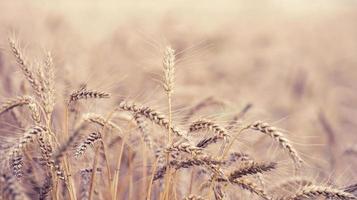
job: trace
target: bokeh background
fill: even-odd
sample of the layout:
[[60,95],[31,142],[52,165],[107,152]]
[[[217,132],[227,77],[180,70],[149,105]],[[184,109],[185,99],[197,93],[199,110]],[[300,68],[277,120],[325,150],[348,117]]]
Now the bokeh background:
[[[0,0],[0,94],[2,99],[20,94],[22,75],[10,54],[7,38],[14,35],[20,40],[28,57],[34,60],[46,49],[53,52],[59,90],[58,96],[65,94],[67,88],[77,88],[84,83],[98,89],[110,91],[114,94],[112,105],[121,97],[128,96],[165,111],[165,95],[158,81],[162,72],[162,57],[165,46],[170,45],[176,50],[177,58],[176,83],[173,103],[175,110],[174,118],[177,124],[182,122],[183,113],[203,99],[212,96],[225,104],[202,112],[196,116],[210,118],[223,123],[249,103],[253,105],[245,117],[243,121],[263,120],[286,130],[289,136],[307,163],[306,171],[312,176],[333,184],[346,185],[356,182],[357,100],[357,1],[349,0],[334,1],[330,0],[282,0],[260,1],[256,0],[206,1],[161,1],[82,1],[14,1]],[[268,148],[271,141],[267,139],[263,142],[267,148],[256,148],[247,139],[244,145],[256,154],[274,158],[276,148]],[[86,108],[93,111],[100,110],[94,103]]]

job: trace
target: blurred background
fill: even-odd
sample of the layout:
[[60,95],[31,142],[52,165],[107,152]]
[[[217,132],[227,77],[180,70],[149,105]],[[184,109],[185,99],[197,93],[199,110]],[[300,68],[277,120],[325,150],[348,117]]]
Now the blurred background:
[[[211,96],[225,103],[217,108],[203,112],[198,115],[224,123],[248,104],[253,104],[243,121],[263,120],[286,130],[292,140],[308,164],[307,169],[312,176],[341,185],[347,185],[356,182],[357,101],[357,1],[349,0],[294,0],[286,1],[282,0],[260,1],[256,0],[206,1],[201,0],[193,1],[110,1],[68,1],[12,1],[0,0],[0,70],[2,86],[0,90],[1,98],[11,97],[20,93],[22,75],[10,54],[7,38],[14,35],[20,40],[28,57],[34,61],[45,49],[52,51],[56,68],[58,87],[65,86],[60,89],[59,96],[66,93],[66,88],[77,88],[84,83],[98,89],[110,91],[114,94],[113,105],[120,97],[129,96],[165,111],[165,95],[158,82],[162,73],[161,63],[164,48],[169,44],[175,49],[177,58],[176,89],[174,95],[175,119],[178,124],[182,121],[182,113],[202,100]],[[266,157],[267,148],[253,148],[255,154],[263,153]],[[269,150],[268,156],[274,157],[274,153]],[[99,110],[94,106],[87,109]],[[266,139],[267,145],[272,141]]]

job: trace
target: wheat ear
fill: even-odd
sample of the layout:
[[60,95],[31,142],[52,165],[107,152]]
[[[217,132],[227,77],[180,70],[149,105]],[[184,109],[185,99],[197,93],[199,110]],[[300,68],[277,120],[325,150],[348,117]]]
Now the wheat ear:
[[140,106],[134,103],[130,103],[126,101],[122,100],[116,110],[122,110],[131,112],[135,114],[138,114],[146,118],[156,124],[167,129],[171,129],[171,132],[177,136],[184,139],[188,142],[190,140],[184,132],[178,129],[174,126],[169,127],[169,122],[164,115],[155,110],[148,107]]
[[118,125],[111,121],[106,120],[104,116],[94,113],[88,113],[83,115],[83,120],[89,122],[97,124],[103,127],[105,126],[107,128],[116,130],[120,132],[123,132],[121,128]]
[[152,149],[153,147],[153,142],[149,132],[148,124],[146,123],[144,118],[140,115],[139,114],[135,114],[134,117],[134,119],[141,134],[142,134],[142,138],[144,142],[149,149]]
[[221,101],[216,99],[212,96],[211,96],[204,99],[199,102],[194,106],[190,109],[188,111],[186,115],[185,116],[184,121],[186,122],[190,120],[194,115],[195,114],[204,108],[209,106],[212,105],[216,105],[214,104],[220,105],[224,105],[225,103]]
[[23,156],[22,152],[29,143],[34,141],[34,138],[39,135],[48,132],[47,128],[42,126],[36,126],[31,128],[25,132],[23,137],[20,140],[18,144],[13,147],[10,153],[10,161],[11,167],[13,170],[15,176],[20,177],[22,176]]
[[200,120],[193,122],[190,126],[189,131],[192,132],[208,130],[213,132],[214,134],[214,136],[201,140],[196,146],[201,148],[205,148],[206,147],[210,144],[215,143],[220,139],[224,139],[226,141],[228,140],[229,136],[226,129],[218,125],[213,122],[206,120]]
[[[180,161],[176,160],[174,160],[170,161],[170,167],[171,165],[174,169],[178,170],[182,168],[188,168],[194,166],[199,166],[216,165],[220,165],[224,163],[224,162],[209,156],[198,156],[196,157],[195,157]],[[166,165],[157,170],[157,171],[154,177],[154,181],[155,180],[162,178],[166,172],[167,165],[166,167]]]
[[266,192],[254,183],[250,181],[247,179],[240,178],[232,181],[230,182],[233,184],[235,184],[241,187],[242,189],[250,191],[252,193],[254,193],[263,198],[263,199],[270,200],[272,199]]
[[9,42],[11,50],[15,58],[23,73],[27,79],[37,95],[40,97],[42,94],[42,88],[40,84],[38,79],[34,75],[20,50],[19,44],[13,39],[11,38],[9,38]]
[[81,144],[77,147],[74,155],[76,156],[74,157],[79,157],[84,154],[89,145],[94,145],[94,143],[101,139],[101,134],[98,132],[93,132],[89,134]]
[[172,151],[180,152],[184,152],[190,154],[194,156],[202,154],[202,148],[197,147],[190,144],[191,143],[183,142],[177,142],[166,148],[165,152],[174,152]]
[[352,193],[356,194],[357,188],[357,183],[350,185],[342,189],[346,192],[351,193]]
[[79,89],[80,90],[75,91],[70,94],[69,103],[72,103],[78,101],[82,99],[96,99],[109,98],[111,94],[104,92],[92,90],[88,90],[86,86],[84,86]]
[[37,75],[39,78],[39,82],[41,85],[42,90],[41,97],[41,102],[45,113],[48,120],[50,120],[51,114],[54,108],[55,100],[55,86],[54,82],[55,76],[54,69],[53,60],[52,56],[50,52],[48,52],[47,51],[45,60],[44,62],[42,67],[42,65],[38,67],[37,71]]
[[270,171],[274,169],[275,169],[277,164],[273,162],[267,163],[257,163],[253,161],[249,162],[245,162],[239,169],[233,171],[229,176],[229,178],[231,181],[241,177],[249,175],[253,175],[264,172]]
[[262,121],[257,121],[252,124],[248,127],[254,130],[257,130],[270,136],[276,140],[282,147],[283,148],[287,150],[290,156],[293,160],[293,161],[299,165],[303,163],[303,161],[299,155],[297,151],[292,145],[290,141],[286,138],[282,132],[278,131],[278,129],[272,126],[271,127],[268,123],[260,122]]
[[304,198],[316,198],[320,196],[324,196],[323,197],[336,199],[345,200],[357,199],[357,197],[352,194],[345,192],[342,190],[336,189],[331,187],[325,186],[310,185],[303,188],[301,190],[289,197],[285,197],[282,199],[287,200],[298,200]]
[[253,106],[253,104],[249,103],[240,111],[240,112],[233,116],[232,120],[229,123],[226,128],[228,130],[233,129],[238,122],[238,120],[239,120],[244,117],[244,116]]

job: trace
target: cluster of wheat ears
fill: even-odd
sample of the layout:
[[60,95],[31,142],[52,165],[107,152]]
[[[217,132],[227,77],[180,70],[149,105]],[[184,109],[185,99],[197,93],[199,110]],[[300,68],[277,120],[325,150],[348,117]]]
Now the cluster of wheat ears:
[[[174,122],[172,106],[175,78],[175,51],[169,47],[165,49],[163,57],[163,74],[161,82],[167,98],[167,107],[168,113],[162,114],[157,110],[123,98],[105,115],[97,113],[81,113],[81,105],[89,101],[101,101],[111,97],[109,93],[90,89],[84,86],[66,95],[66,99],[60,102],[56,101],[55,80],[53,61],[50,52],[36,68],[26,60],[17,41],[9,39],[10,49],[17,63],[32,89],[32,93],[6,100],[0,106],[0,115],[12,119],[13,123],[22,132],[20,137],[1,143],[0,199],[82,199],[227,199],[281,199],[285,200],[310,199],[357,199],[355,195],[357,186],[340,187],[319,183],[310,178],[299,173],[300,169],[304,167],[305,163],[298,151],[282,130],[262,121],[257,121],[248,123],[241,120],[244,113],[248,111],[250,106],[245,107],[228,123],[224,125],[215,121],[199,118],[194,120],[195,113],[214,103],[212,98],[205,99],[190,109],[185,115],[183,122]],[[238,138],[249,131],[260,133],[269,137],[290,157],[294,167],[289,178],[281,178],[273,184],[266,184],[264,180],[269,174],[280,167],[278,161],[259,161],[245,152],[236,150]],[[140,162],[142,167],[138,171],[136,162]],[[54,128],[54,124],[61,124],[61,128]]]

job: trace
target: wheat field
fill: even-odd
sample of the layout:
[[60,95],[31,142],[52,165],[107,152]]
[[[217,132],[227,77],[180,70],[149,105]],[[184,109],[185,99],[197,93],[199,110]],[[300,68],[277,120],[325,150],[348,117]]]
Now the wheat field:
[[0,200],[44,199],[95,200],[139,199],[182,200],[221,200],[240,199],[244,200],[357,199],[357,22],[357,2],[350,0],[285,1],[279,0],[260,1],[256,0],[196,1],[84,1],[0,0]]

